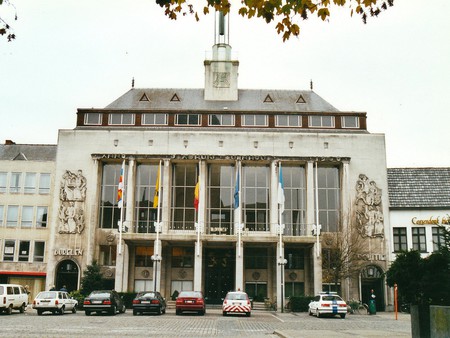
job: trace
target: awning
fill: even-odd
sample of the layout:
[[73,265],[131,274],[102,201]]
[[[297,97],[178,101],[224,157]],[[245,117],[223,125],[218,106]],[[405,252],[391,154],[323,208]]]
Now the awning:
[[46,276],[46,272],[42,272],[26,271],[0,271],[0,275],[11,275],[30,276],[35,276],[44,277]]

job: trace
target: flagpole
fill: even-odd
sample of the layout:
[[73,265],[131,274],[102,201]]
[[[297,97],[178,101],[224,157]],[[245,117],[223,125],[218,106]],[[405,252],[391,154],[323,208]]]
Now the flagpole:
[[[279,231],[279,257],[282,258],[283,258],[282,251],[282,209],[279,203],[278,205]],[[279,162],[279,166],[278,170],[279,176],[279,184],[278,188],[279,190],[281,186],[282,188],[282,183],[281,185],[282,179],[281,162]],[[278,195],[280,195],[280,191],[278,191]],[[279,199],[278,204],[280,201]]]
[[158,192],[157,215],[157,226],[155,227],[156,233],[156,243],[155,254],[159,256],[159,232],[161,227],[160,222],[160,210],[161,184],[161,161],[162,163],[161,159],[159,162],[158,171],[158,175],[157,179],[158,183]]
[[315,192],[316,212],[316,253],[318,259],[320,257],[319,238],[319,231],[320,233],[319,224],[319,215],[318,186],[318,163],[316,160],[315,165],[316,163],[315,170]]
[[241,241],[242,223],[242,219],[241,200],[241,184],[240,180],[241,172],[241,163],[242,162],[238,161],[237,166],[238,166],[237,170],[238,170],[237,182],[238,186],[238,200],[239,204],[238,205],[238,238],[238,257],[241,257]]

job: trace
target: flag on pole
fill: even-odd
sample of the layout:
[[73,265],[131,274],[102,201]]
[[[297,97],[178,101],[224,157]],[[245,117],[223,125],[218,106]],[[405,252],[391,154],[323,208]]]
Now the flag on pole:
[[278,193],[278,198],[277,198],[280,209],[281,214],[282,213],[284,212],[285,204],[284,185],[282,174],[282,170],[281,163],[279,165],[279,174]]
[[158,206],[159,200],[159,196],[160,178],[160,172],[161,166],[159,165],[157,173],[157,175],[155,187],[153,202],[153,208],[157,208]]
[[125,188],[124,183],[125,162],[125,159],[122,164],[121,170],[120,173],[118,189],[117,202],[118,200],[118,206],[121,210],[123,207],[123,197]]
[[198,211],[199,199],[199,187],[200,189],[199,182],[199,176],[197,182],[197,183],[195,187],[194,194],[194,207],[196,211]]
[[240,203],[239,199],[240,183],[240,179],[239,166],[237,169],[236,182],[234,196],[234,207],[235,209],[239,208],[239,203]]

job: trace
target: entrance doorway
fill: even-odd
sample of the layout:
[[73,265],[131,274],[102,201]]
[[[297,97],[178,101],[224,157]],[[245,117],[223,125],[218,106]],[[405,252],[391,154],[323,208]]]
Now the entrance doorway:
[[67,290],[70,292],[78,289],[78,283],[79,271],[77,263],[72,260],[63,260],[57,265],[57,269],[55,286],[58,291],[64,286],[66,286]]
[[207,303],[212,304],[221,304],[223,299],[228,291],[234,290],[235,272],[235,260],[234,251],[231,249],[206,249],[205,254],[206,259],[205,266],[205,298]]
[[376,297],[376,311],[385,311],[384,287],[384,283],[383,272],[380,268],[374,265],[370,265],[361,270],[361,293],[362,303],[369,304],[372,289]]

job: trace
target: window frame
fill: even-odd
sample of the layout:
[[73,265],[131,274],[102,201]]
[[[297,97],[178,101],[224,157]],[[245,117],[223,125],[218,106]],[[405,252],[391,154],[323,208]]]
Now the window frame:
[[[19,240],[18,251],[18,261],[21,262],[29,262],[30,257],[31,241],[27,240]],[[23,253],[21,252],[25,250],[26,250],[25,253]],[[22,246],[25,245],[25,247]],[[26,247],[27,245],[27,249]]]
[[35,211],[34,210],[34,206],[31,206],[25,205],[21,207],[20,226],[22,228],[31,228],[33,227],[34,215]]
[[[397,253],[401,252],[406,251],[409,249],[408,248],[407,227],[393,227],[393,247],[394,253]],[[395,248],[398,247],[398,249]]]
[[22,189],[22,179],[23,173],[21,172],[12,172],[10,177],[9,188],[9,192],[12,193],[21,193]]
[[[7,206],[6,219],[6,226],[9,227],[16,227],[18,226],[19,218],[19,206],[17,205],[9,205]],[[10,214],[11,216],[14,216],[14,215],[11,215],[10,212],[10,210],[15,210],[15,214],[15,221],[10,218]]]
[[[45,241],[34,241],[33,249],[33,262],[44,262],[45,256]],[[38,249],[37,251],[37,246],[42,244],[42,257],[41,255],[37,255]]]
[[0,193],[6,193],[8,188],[8,172],[0,172]]
[[32,194],[36,193],[36,187],[37,179],[36,181],[37,175],[35,172],[27,172],[25,173],[24,184],[24,193],[27,194]]
[[51,180],[51,174],[49,173],[40,173],[39,178],[39,182],[38,193],[41,194],[46,195],[50,194]]
[[[48,222],[48,206],[38,206],[37,205],[35,215],[36,213],[36,228],[47,228]],[[45,212],[44,211],[41,215],[40,213],[40,210],[44,210]],[[46,215],[45,218],[44,220],[44,215]]]
[[[208,114],[208,126],[217,127],[226,127],[235,126],[235,118],[234,114],[222,114],[218,113],[216,114]],[[220,123],[218,124],[214,124],[212,120],[214,116],[215,117],[219,120]],[[223,121],[224,117],[226,117],[231,119],[230,123],[224,123]]]
[[[108,116],[108,125],[115,126],[131,125],[135,125],[135,114],[133,113],[109,113]],[[130,117],[130,122],[124,122],[124,118],[126,117]],[[119,117],[120,121],[115,121],[116,116],[117,117]]]
[[425,227],[412,227],[411,229],[413,250],[416,250],[422,253],[426,253],[427,251],[426,235],[426,231]]
[[[12,239],[6,239],[2,242],[4,242],[2,249],[3,254],[2,261],[5,262],[14,262],[15,260],[16,242],[16,240]],[[12,244],[10,243],[14,244],[12,246],[8,246],[8,247],[12,247],[12,253],[6,253],[7,249],[6,251],[7,244]],[[6,257],[10,258],[12,259],[5,259]]]
[[[242,114],[241,117],[241,126],[246,127],[267,127],[268,125],[268,115],[266,114]],[[264,121],[263,124],[258,123],[257,119],[262,117]],[[252,122],[246,120],[252,118],[253,122],[254,123],[246,123],[248,122]]]
[[[85,113],[84,116],[84,125],[101,125],[102,123],[102,119],[103,113],[96,113],[92,112],[90,113]],[[96,115],[97,115],[97,120],[96,122],[90,121],[89,117]]]
[[[279,114],[275,116],[275,126],[281,128],[301,128],[302,126],[302,116],[297,114],[287,114],[281,115]],[[285,125],[280,124],[280,118],[287,118],[287,124]],[[295,117],[296,119],[297,117],[297,124],[291,124],[291,119]]]
[[[175,125],[180,126],[200,126],[202,117],[201,114],[185,113],[178,113],[177,115],[176,113],[175,124]],[[186,116],[186,123],[180,123],[180,117],[183,117],[181,116]],[[197,119],[197,123],[193,123],[191,122],[191,118],[195,117],[196,115]]]
[[433,252],[435,252],[439,251],[442,246],[445,245],[444,234],[444,229],[440,227],[432,227],[432,234],[433,248]]
[[[309,116],[308,117],[308,127],[313,128],[335,128],[335,116],[327,115],[311,115]],[[325,125],[324,122],[324,118],[330,118],[331,125]],[[315,118],[320,118],[320,125],[314,125],[313,122]]]
[[[359,129],[360,127],[360,120],[358,116],[341,116],[341,124],[342,128],[347,129]],[[347,126],[346,120],[349,118],[353,118],[355,122],[355,126]]]
[[[141,125],[167,125],[168,123],[168,117],[166,113],[142,113],[141,120]],[[158,123],[158,117],[163,117],[163,123]],[[151,123],[146,120],[151,116],[153,116],[153,120]]]

